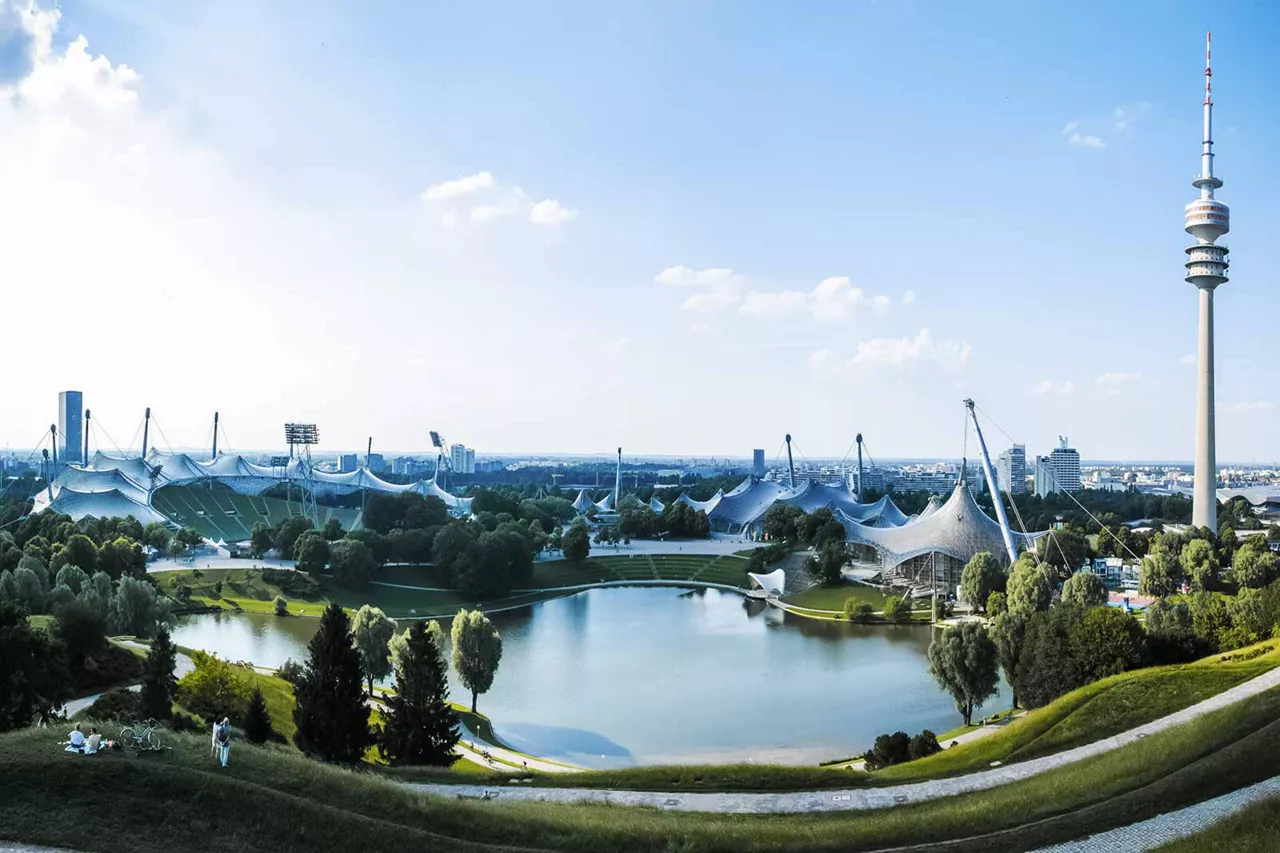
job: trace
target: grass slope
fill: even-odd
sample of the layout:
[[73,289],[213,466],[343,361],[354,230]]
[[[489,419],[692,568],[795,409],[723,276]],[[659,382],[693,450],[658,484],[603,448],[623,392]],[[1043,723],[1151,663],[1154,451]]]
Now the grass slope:
[[46,729],[0,735],[1,834],[15,840],[93,851],[214,851],[485,850],[485,843],[570,851],[657,851],[867,850],[914,843],[938,850],[1024,850],[1139,820],[1247,785],[1272,774],[1280,758],[1280,689],[1103,755],[1000,788],[948,799],[874,811],[793,815],[716,815],[606,806],[489,803],[417,796],[375,775],[327,767],[279,749],[234,745],[229,768],[215,768],[208,758],[206,735],[173,735],[174,751],[151,757],[113,753],[85,758],[60,752]]
[[1280,844],[1280,796],[1254,804],[1226,819],[1186,838],[1156,848],[1157,853],[1202,853],[1206,851],[1231,851],[1235,853],[1273,853]]

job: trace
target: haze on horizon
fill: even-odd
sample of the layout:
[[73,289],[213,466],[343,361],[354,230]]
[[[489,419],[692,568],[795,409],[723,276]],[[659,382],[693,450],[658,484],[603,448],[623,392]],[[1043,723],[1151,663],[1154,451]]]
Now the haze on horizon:
[[[966,395],[1034,453],[1047,452],[1064,433],[1085,459],[1182,460],[1191,457],[1196,294],[1183,277],[1182,212],[1198,162],[1204,6],[1185,2],[1026,8],[1013,2],[975,9],[860,3],[785,20],[784,7],[646,4],[449,7],[236,2],[186,9],[163,3],[0,0],[0,226],[8,371],[0,443],[30,447],[56,415],[56,392],[75,387],[112,437],[125,444],[150,405],[173,446],[200,446],[218,409],[232,449],[276,447],[284,420],[316,420],[324,449],[429,448],[428,429],[485,451],[743,456],[791,432],[810,459],[841,456],[859,431],[877,458],[959,457]],[[1217,165],[1232,212],[1231,279],[1217,294],[1218,460],[1269,461],[1280,416],[1280,386],[1265,353],[1277,308],[1276,198],[1280,9],[1219,6],[1212,13]],[[993,454],[1008,441],[992,430]]]

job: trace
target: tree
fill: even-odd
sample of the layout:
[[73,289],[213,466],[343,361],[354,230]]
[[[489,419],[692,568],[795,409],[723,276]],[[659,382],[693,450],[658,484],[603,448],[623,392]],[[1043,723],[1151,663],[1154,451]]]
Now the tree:
[[141,715],[145,718],[154,718],[158,720],[169,720],[172,716],[172,704],[177,688],[177,681],[174,676],[177,653],[167,630],[162,629],[155,635],[144,664],[140,700]]
[[930,729],[924,729],[921,733],[911,738],[908,751],[909,760],[916,760],[940,752],[942,748],[938,742],[935,734]]
[[46,719],[71,696],[72,683],[61,645],[53,640],[43,631],[31,627],[23,610],[9,603],[0,603],[0,732],[27,726],[37,719]]
[[349,618],[340,605],[333,603],[324,611],[318,630],[308,645],[309,655],[301,679],[295,690],[296,702],[294,720],[297,730],[294,742],[303,752],[326,761],[353,764],[361,760],[372,739],[368,721],[370,709],[365,703],[360,657],[352,642]]
[[973,710],[995,694],[998,686],[997,655],[995,646],[984,628],[975,622],[969,622],[960,626],[947,628],[933,640],[928,651],[930,673],[944,690],[950,693],[966,725],[971,725]]
[[1259,546],[1251,540],[1236,550],[1233,565],[1235,580],[1240,586],[1255,589],[1261,589],[1277,578],[1277,559],[1264,542]]
[[294,548],[299,538],[307,531],[313,529],[311,519],[299,516],[283,519],[276,528],[273,537],[274,545],[279,551],[282,559],[289,560],[295,559]]
[[1007,611],[1007,598],[1005,592],[994,591],[990,593],[987,599],[985,610],[988,617],[993,619],[998,616]]
[[906,621],[910,619],[912,610],[911,600],[905,596],[890,595],[884,600],[883,611],[885,618],[895,622]]
[[763,523],[764,533],[768,539],[779,542],[783,541],[792,542],[799,540],[803,526],[806,513],[798,506],[779,502],[773,504],[765,515]]
[[1007,581],[1004,572],[990,552],[983,551],[975,554],[964,567],[961,578],[961,595],[974,609],[982,609],[986,604],[991,594],[1003,590]]
[[1071,654],[1077,663],[1084,683],[1130,670],[1139,666],[1141,662],[1143,632],[1136,619],[1123,609],[1104,607],[1089,607],[1078,613],[1070,633]]
[[250,541],[250,553],[255,558],[263,558],[274,546],[274,537],[272,528],[260,521],[254,524],[251,530]]
[[341,523],[337,518],[330,518],[325,523],[322,530],[322,535],[324,539],[330,542],[339,540],[344,537],[345,532]]
[[254,686],[245,709],[242,727],[246,738],[250,743],[259,744],[265,743],[272,736],[272,723],[261,688]]
[[366,586],[378,564],[369,548],[363,543],[355,540],[343,539],[334,544],[331,549],[330,562],[335,581],[340,585],[352,588],[362,588]]
[[97,567],[113,578],[119,578],[126,575],[145,575],[146,558],[139,543],[122,536],[103,544],[98,551]]
[[146,580],[125,576],[119,580],[109,606],[108,621],[110,629],[117,634],[127,634],[139,636],[150,636],[156,628],[167,624],[170,616],[167,600],[157,592],[156,588]]
[[448,766],[455,760],[453,750],[460,737],[457,715],[447,701],[448,687],[447,670],[442,647],[427,625],[417,621],[406,633],[402,652],[397,658],[395,670],[396,694],[387,698],[388,712],[380,743],[380,751],[392,764],[422,764]]
[[848,597],[845,602],[843,609],[845,618],[854,621],[867,621],[874,613],[874,608],[870,603],[860,600],[855,597]]
[[1176,534],[1162,534],[1152,544],[1141,568],[1139,590],[1142,595],[1163,598],[1176,592],[1182,582],[1183,574],[1178,556],[1181,549],[1180,541]]
[[178,681],[176,696],[179,704],[190,711],[210,719],[228,717],[233,721],[241,720],[251,691],[247,670],[205,652],[195,650],[191,655],[195,667]]
[[276,616],[288,616],[288,604],[286,599],[282,596],[277,595],[273,601],[273,608]]
[[478,694],[488,692],[500,663],[502,651],[501,637],[488,618],[480,610],[468,611],[461,609],[454,619],[451,633],[453,665],[464,687],[472,693],[471,711],[475,714]]
[[367,679],[368,691],[372,696],[375,681],[386,677],[391,671],[389,656],[389,643],[396,631],[396,622],[386,616],[382,610],[366,604],[360,607],[352,621],[352,631],[355,645],[360,655],[361,663]]
[[78,595],[81,591],[82,587],[89,582],[89,575],[77,566],[70,564],[66,564],[57,573],[54,585],[65,585],[74,593]]
[[[49,564],[55,571],[68,564],[74,565],[89,573],[94,572],[98,567],[98,549],[92,539],[82,534],[77,534],[70,537],[66,542],[62,550],[53,554]],[[103,567],[109,572],[109,568]]]
[[1069,529],[1064,529],[1053,532],[1047,537],[1048,541],[1044,557],[1045,562],[1065,574],[1073,573],[1082,566],[1089,554],[1089,543],[1081,534]]
[[587,558],[590,552],[590,539],[586,524],[576,520],[562,537],[562,551],[565,559],[574,562],[582,562]]
[[163,522],[152,522],[146,526],[140,541],[154,550],[160,552],[164,552],[170,536],[169,528]]
[[44,613],[46,596],[39,578],[34,569],[20,565],[13,573],[16,602],[21,605],[30,613]]
[[1218,585],[1218,564],[1213,545],[1206,540],[1197,538],[1187,543],[1183,548],[1179,560],[1184,574],[1194,591],[1215,590]]
[[1072,605],[1062,605],[1051,611],[1032,614],[1027,621],[1024,645],[1017,665],[1015,679],[1018,696],[1024,706],[1030,708],[1041,707],[1061,695],[1082,685],[1085,681],[1071,647],[1072,624],[1080,610]]
[[72,670],[80,670],[87,658],[107,647],[106,618],[86,602],[77,600],[59,608],[54,620],[54,632],[66,651],[68,662]]
[[1099,576],[1087,570],[1075,572],[1064,584],[1062,594],[1062,601],[1077,604],[1083,607],[1093,607],[1107,604],[1107,592],[1104,584]]
[[1038,564],[1030,557],[1024,556],[1017,561],[1012,568],[1007,587],[1007,606],[1010,611],[1025,616],[1048,609],[1052,599],[1053,583],[1053,570],[1046,564]]
[[892,734],[882,734],[877,736],[872,749],[865,753],[863,757],[867,769],[872,771],[905,762],[910,760],[910,738],[904,731],[899,731]]
[[320,574],[329,562],[331,557],[330,542],[314,531],[308,531],[298,538],[294,546],[295,566],[299,571],[304,571],[313,575]]
[[833,585],[841,583],[843,579],[842,571],[847,561],[848,557],[843,539],[830,539],[822,546],[818,553],[809,559],[808,564],[809,572],[821,583],[825,585]]
[[[1025,637],[1028,615],[1005,610],[994,617],[990,626],[990,635],[996,647],[998,661],[1012,690],[1012,704],[1014,708],[1019,707],[1019,701],[1016,676],[1018,664],[1025,646]],[[989,607],[989,613],[994,609]]]
[[1171,604],[1162,599],[1157,599],[1145,611],[1145,627],[1148,646],[1156,663],[1165,664],[1186,662],[1201,656],[1206,651],[1195,634],[1190,608],[1184,603]]

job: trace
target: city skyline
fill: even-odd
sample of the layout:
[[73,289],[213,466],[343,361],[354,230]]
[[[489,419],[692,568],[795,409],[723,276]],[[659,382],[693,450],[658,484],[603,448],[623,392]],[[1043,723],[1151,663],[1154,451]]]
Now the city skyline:
[[[643,20],[633,8],[565,7],[553,24],[512,6],[520,42],[484,38],[473,12],[382,7],[356,21],[323,4],[305,16],[261,9],[180,10],[144,2],[121,9],[69,2],[53,13],[9,1],[0,20],[16,22],[0,78],[0,222],[12,235],[7,274],[21,282],[6,307],[37,322],[16,324],[14,342],[33,364],[13,379],[0,420],[0,441],[29,446],[50,421],[50,395],[79,387],[99,424],[123,442],[149,405],[175,444],[194,444],[220,409],[232,447],[272,447],[283,420],[319,421],[332,448],[425,447],[428,428],[461,438],[484,452],[608,453],[619,444],[659,456],[767,452],[790,430],[810,458],[840,458],[859,431],[877,458],[959,457],[962,398],[970,395],[1034,455],[1067,433],[1088,459],[1191,460],[1196,312],[1182,279],[1170,213],[1183,204],[1191,149],[1201,141],[1191,100],[1199,85],[1203,11],[1189,3],[1116,9],[1102,32],[1076,11],[993,9],[981,15],[870,6],[821,13],[778,37],[767,8],[739,17],[669,6]],[[1218,304],[1218,456],[1222,464],[1268,459],[1280,388],[1257,353],[1276,297],[1267,288],[1278,257],[1262,238],[1277,222],[1263,200],[1280,175],[1268,157],[1280,114],[1269,95],[1280,16],[1227,8],[1214,11],[1220,131],[1235,208],[1248,214],[1230,246],[1248,267]],[[423,56],[408,44],[421,31],[463,34]],[[375,38],[389,38],[384,66],[362,64]],[[976,233],[994,239],[991,258],[974,254]],[[241,33],[233,68],[221,47]],[[473,108],[465,91],[483,92],[487,110]],[[595,70],[590,81],[575,72],[585,55]],[[1012,443],[992,433],[993,452]]]

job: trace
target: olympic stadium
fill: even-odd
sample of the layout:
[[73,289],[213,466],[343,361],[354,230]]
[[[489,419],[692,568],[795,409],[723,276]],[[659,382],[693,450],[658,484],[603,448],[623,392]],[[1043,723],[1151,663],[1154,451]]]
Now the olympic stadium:
[[[441,498],[452,514],[469,514],[471,499],[453,496],[430,478],[404,485],[384,481],[365,467],[344,474],[319,470],[303,459],[292,459],[283,465],[260,465],[238,454],[219,454],[208,460],[199,460],[186,453],[167,453],[153,448],[145,456],[121,457],[95,452],[86,465],[69,465],[61,469],[47,488],[33,495],[32,515],[50,509],[78,521],[86,517],[134,517],[145,525],[155,522],[192,527],[212,542],[238,542],[248,539],[253,526],[259,522],[271,525],[302,510],[299,501],[262,494],[282,484],[297,486],[300,495],[303,485],[317,497],[340,496],[365,490],[386,493],[408,492]],[[335,518],[348,530],[361,527],[361,510],[317,504],[318,523]]]

